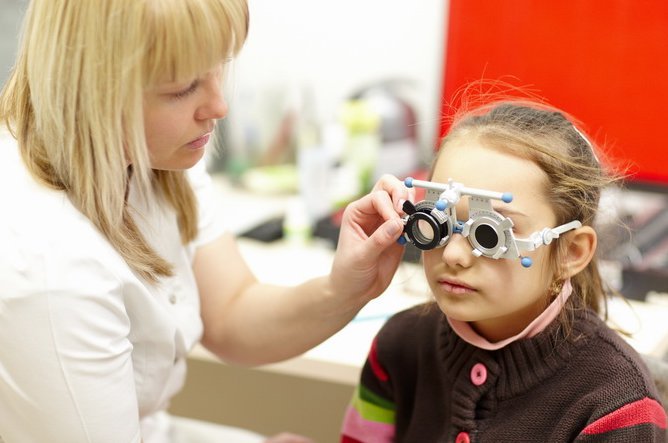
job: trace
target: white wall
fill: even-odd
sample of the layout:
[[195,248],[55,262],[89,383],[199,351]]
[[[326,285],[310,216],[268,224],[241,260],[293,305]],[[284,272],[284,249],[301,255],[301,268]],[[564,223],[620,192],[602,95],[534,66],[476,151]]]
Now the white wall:
[[20,29],[21,22],[24,12],[27,7],[27,0],[0,0],[0,85],[3,85],[9,76],[9,72],[14,63]]
[[231,123],[249,113],[259,117],[263,122],[265,132],[271,131],[292,88],[309,88],[313,93],[318,116],[321,122],[333,120],[342,101],[360,87],[385,79],[403,78],[413,82],[406,95],[417,111],[418,135],[422,149],[431,149],[436,135],[441,91],[442,59],[445,28],[444,18],[447,0],[281,0],[249,0],[250,14],[250,33],[244,49],[234,64],[228,96]]

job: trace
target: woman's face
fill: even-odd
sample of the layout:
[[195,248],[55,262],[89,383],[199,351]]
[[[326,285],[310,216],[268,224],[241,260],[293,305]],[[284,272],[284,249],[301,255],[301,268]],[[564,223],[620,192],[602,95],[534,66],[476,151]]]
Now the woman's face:
[[146,90],[144,94],[144,123],[151,168],[163,170],[180,170],[189,168],[196,164],[203,156],[205,147],[213,131],[217,119],[225,118],[229,109],[221,91],[223,64],[188,81],[177,83],[163,83]]
[[[545,309],[547,289],[552,279],[547,260],[550,247],[544,246],[525,254],[533,260],[533,265],[527,269],[520,265],[520,259],[496,259],[474,256],[468,239],[455,233],[445,247],[423,252],[423,260],[426,277],[439,307],[450,318],[470,322],[476,331],[490,341],[498,341],[512,336],[520,332]],[[534,232],[555,226],[556,218],[545,196],[546,177],[543,171],[534,163],[501,150],[489,148],[475,140],[469,141],[456,139],[449,142],[440,155],[434,170],[432,181],[445,183],[451,178],[467,187],[499,192],[511,192],[514,198],[510,204],[492,199],[493,208],[514,222],[514,233],[517,238],[525,238]],[[456,207],[457,219],[468,220],[468,197],[463,197]]]

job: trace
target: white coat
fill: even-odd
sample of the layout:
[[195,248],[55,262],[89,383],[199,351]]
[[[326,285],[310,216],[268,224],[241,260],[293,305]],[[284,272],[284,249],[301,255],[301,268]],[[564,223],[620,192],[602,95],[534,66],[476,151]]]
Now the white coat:
[[143,441],[147,443],[167,441],[167,420],[165,412],[171,397],[183,386],[186,370],[186,354],[202,336],[199,297],[191,266],[196,248],[215,239],[224,232],[216,211],[212,183],[201,162],[189,174],[199,202],[199,235],[195,242],[185,245],[181,243],[175,215],[171,209],[153,202],[149,205],[139,202],[131,188],[129,202],[140,216],[135,219],[150,244],[174,266],[175,276],[152,286],[135,275],[117,252],[85,216],[74,208],[64,193],[47,188],[35,182],[20,161],[15,141],[2,132],[0,147],[0,185],[3,206],[0,210],[0,440],[7,442],[81,442],[110,443]]

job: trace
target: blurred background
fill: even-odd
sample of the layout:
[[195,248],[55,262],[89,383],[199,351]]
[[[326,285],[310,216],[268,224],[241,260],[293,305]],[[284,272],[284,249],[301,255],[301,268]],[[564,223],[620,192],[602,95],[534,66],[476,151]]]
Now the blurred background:
[[401,0],[377,0],[329,2],[301,0],[284,1],[250,0],[251,25],[247,43],[232,67],[228,79],[229,116],[219,127],[221,154],[211,162],[212,169],[225,172],[233,182],[258,192],[279,193],[299,192],[302,201],[293,201],[290,207],[298,222],[304,215],[311,225],[368,190],[373,182],[383,173],[407,175],[430,160],[438,133],[446,3],[440,0],[422,0],[409,7]]

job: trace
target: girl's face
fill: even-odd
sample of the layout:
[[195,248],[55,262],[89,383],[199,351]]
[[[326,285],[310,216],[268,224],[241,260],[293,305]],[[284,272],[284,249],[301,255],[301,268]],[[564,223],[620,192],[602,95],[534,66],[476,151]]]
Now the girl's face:
[[223,68],[222,64],[215,68],[187,81],[178,83],[163,83],[146,90],[144,94],[144,123],[151,168],[163,170],[180,170],[189,168],[196,164],[203,156],[205,147],[213,131],[217,119],[227,116],[228,108],[221,89]]
[[[450,318],[470,322],[476,331],[490,341],[498,341],[512,336],[520,332],[546,308],[548,287],[552,279],[548,263],[549,246],[543,246],[525,255],[532,257],[533,265],[528,268],[522,267],[519,260],[477,257],[472,254],[472,247],[466,238],[455,233],[445,247],[423,252],[423,261],[426,277],[439,307]],[[500,192],[510,192],[514,195],[511,203],[493,200],[493,209],[514,221],[514,235],[519,238],[528,237],[531,233],[556,226],[556,218],[544,194],[546,183],[545,173],[533,162],[504,151],[490,148],[476,140],[469,141],[456,139],[444,146],[434,170],[432,181],[446,183],[449,178],[468,187]],[[456,207],[457,219],[468,220],[468,197],[463,197]]]

